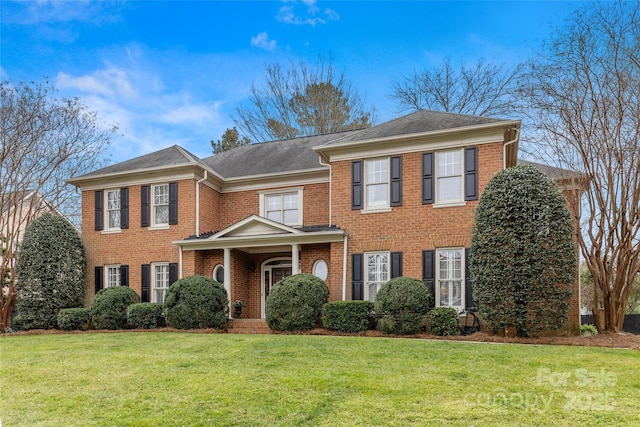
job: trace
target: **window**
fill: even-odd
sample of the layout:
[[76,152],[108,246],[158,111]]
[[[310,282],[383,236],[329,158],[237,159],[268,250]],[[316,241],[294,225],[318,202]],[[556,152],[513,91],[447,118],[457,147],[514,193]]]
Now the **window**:
[[165,296],[170,284],[169,275],[169,264],[167,263],[152,264],[153,271],[152,288],[152,302],[160,303],[164,303]]
[[313,275],[321,279],[321,280],[325,280],[328,276],[328,268],[327,263],[323,260],[318,260],[314,263],[313,268]]
[[105,268],[105,283],[106,287],[120,286],[121,282],[121,277],[120,273],[121,273],[120,265],[106,265]]
[[224,284],[224,268],[222,265],[218,265],[214,268],[213,273],[213,279],[220,283],[220,284]]
[[169,225],[169,184],[163,184],[161,185],[156,185],[152,186],[153,190],[153,207],[152,205],[153,213],[153,226],[164,225]]
[[435,288],[436,298],[436,306],[452,307],[462,309],[464,300],[464,282],[463,259],[464,249],[460,248],[454,249],[439,249],[436,256],[437,262],[437,284]]
[[303,225],[302,210],[302,188],[283,192],[267,192],[261,193],[260,204],[260,215],[276,222],[288,225]]
[[389,207],[389,177],[388,158],[376,159],[366,160],[365,163],[366,209],[377,209]]
[[462,155],[462,150],[450,151],[438,152],[436,156],[437,166],[437,201],[440,203],[463,202],[463,192]]
[[389,273],[390,259],[389,252],[375,252],[366,254],[366,260],[365,293],[366,291],[365,299],[371,301],[375,301],[376,294],[382,286],[384,284],[389,280]]
[[106,208],[105,213],[106,217],[105,220],[107,227],[105,228],[112,230],[121,228],[121,214],[120,193],[120,189],[114,190],[106,190]]

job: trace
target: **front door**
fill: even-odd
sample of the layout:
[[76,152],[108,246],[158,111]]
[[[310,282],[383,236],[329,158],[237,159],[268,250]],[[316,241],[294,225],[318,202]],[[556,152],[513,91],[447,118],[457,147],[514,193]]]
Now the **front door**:
[[265,312],[266,300],[272,287],[280,281],[285,278],[292,275],[292,268],[290,264],[290,260],[280,260],[267,263],[263,267],[263,275],[262,310],[262,318],[265,318]]

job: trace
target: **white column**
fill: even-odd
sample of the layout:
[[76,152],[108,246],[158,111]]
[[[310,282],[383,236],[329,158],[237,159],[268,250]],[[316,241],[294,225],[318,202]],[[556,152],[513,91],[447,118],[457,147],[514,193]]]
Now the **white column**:
[[229,299],[229,315],[231,318],[231,258],[231,249],[227,248],[224,248],[224,287],[227,292]]
[[299,245],[297,244],[293,244],[292,247],[292,274],[296,274],[300,273],[299,258]]

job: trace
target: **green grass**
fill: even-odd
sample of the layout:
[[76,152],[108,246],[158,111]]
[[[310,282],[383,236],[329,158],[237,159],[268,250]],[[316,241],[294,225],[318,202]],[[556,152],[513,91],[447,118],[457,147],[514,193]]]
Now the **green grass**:
[[249,335],[125,332],[0,337],[1,374],[0,418],[3,427],[36,425],[51,426],[161,426],[184,425],[248,426],[299,425],[320,426],[495,425],[640,425],[640,351],[578,347],[488,344],[407,339],[285,335]]

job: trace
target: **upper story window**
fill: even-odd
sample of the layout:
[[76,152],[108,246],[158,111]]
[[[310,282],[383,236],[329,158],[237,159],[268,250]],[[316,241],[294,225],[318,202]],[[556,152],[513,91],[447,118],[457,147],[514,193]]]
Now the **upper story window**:
[[366,172],[365,176],[366,196],[366,209],[372,209],[389,207],[389,166],[388,168],[389,158],[384,158],[382,159],[373,159],[365,161],[365,168]]
[[107,230],[120,229],[121,223],[121,212],[120,189],[113,190],[106,190],[105,224]]
[[422,153],[422,204],[432,204],[445,206],[450,205],[460,205],[470,200],[478,200],[478,174],[477,147],[469,147],[462,149]]
[[153,225],[157,226],[160,225],[169,225],[169,184],[152,185],[153,191]]
[[402,156],[391,156],[393,157],[378,158],[352,161],[352,209],[359,209],[365,211],[389,211],[391,207],[402,205]]
[[436,152],[437,174],[437,191],[436,198],[438,202],[443,203],[459,202],[463,201],[463,196],[462,160],[462,150]]
[[303,225],[302,206],[302,200],[303,193],[302,188],[298,188],[285,191],[269,192],[262,192],[260,199],[260,215],[276,222],[288,225]]
[[95,230],[104,230],[104,232],[117,232],[122,229],[126,229],[129,225],[128,220],[128,188],[124,187],[119,189],[96,190],[94,194],[95,198]]

